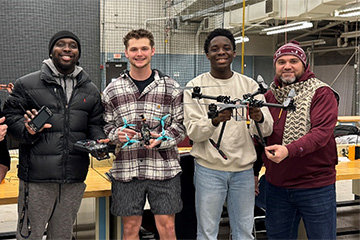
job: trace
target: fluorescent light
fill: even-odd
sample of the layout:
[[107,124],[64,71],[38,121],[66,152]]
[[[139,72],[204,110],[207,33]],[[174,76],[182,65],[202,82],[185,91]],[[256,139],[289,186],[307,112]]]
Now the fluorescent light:
[[246,35],[244,38],[241,36],[239,37],[235,37],[235,44],[241,43],[244,42],[248,42],[249,40],[249,39]]
[[292,31],[309,28],[313,27],[313,25],[311,22],[304,21],[300,22],[292,23],[280,26],[273,27],[267,28],[262,30],[262,32],[266,33],[267,35],[271,35],[280,33]]
[[347,17],[360,16],[360,3],[358,2],[355,3],[346,5],[336,10],[335,9],[334,15],[338,17]]
[[312,40],[299,42],[299,43],[301,46],[302,47],[316,45],[322,45],[326,44],[326,41],[323,39],[315,39],[317,40]]

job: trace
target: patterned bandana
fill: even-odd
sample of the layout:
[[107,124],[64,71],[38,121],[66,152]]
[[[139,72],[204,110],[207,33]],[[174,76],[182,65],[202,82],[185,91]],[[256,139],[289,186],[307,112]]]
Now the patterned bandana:
[[272,92],[277,101],[282,104],[288,96],[290,90],[294,88],[296,92],[296,95],[293,99],[296,106],[296,111],[288,111],[285,124],[284,129],[282,144],[285,145],[297,140],[309,132],[311,127],[310,116],[310,112],[311,102],[314,95],[317,89],[321,87],[330,87],[325,83],[316,78],[312,78],[305,81],[297,82],[293,84],[278,88],[274,82],[270,86]]

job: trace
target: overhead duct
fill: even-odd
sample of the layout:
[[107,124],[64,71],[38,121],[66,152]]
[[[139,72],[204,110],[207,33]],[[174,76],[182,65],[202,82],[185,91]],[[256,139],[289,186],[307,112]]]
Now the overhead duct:
[[[245,13],[245,24],[248,25],[269,19],[285,20],[285,18],[290,21],[295,20],[299,21],[304,20],[308,21],[323,20],[339,20],[343,21],[344,19],[334,17],[332,13],[337,9],[348,3],[355,1],[353,0],[315,0],[291,1],[286,4],[286,0],[265,0],[260,2],[246,6]],[[237,8],[237,9],[225,12],[225,27],[229,28],[232,27],[240,27],[242,24],[242,8]]]

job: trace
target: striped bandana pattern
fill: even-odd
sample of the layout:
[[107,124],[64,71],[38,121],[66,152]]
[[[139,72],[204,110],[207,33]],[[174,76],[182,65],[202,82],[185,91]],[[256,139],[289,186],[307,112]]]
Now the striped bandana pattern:
[[311,127],[310,116],[310,111],[312,99],[317,89],[323,87],[330,87],[325,83],[316,78],[307,79],[309,80],[294,83],[285,87],[279,88],[273,82],[270,87],[277,101],[282,104],[288,96],[290,90],[294,88],[297,95],[294,98],[294,103],[296,106],[296,111],[288,111],[287,116],[285,123],[282,144],[285,145],[297,140],[309,132]]

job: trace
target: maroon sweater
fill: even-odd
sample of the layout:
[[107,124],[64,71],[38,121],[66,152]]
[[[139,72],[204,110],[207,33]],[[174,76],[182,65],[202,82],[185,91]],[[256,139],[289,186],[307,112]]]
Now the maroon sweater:
[[[315,188],[329,185],[335,183],[336,179],[336,173],[335,166],[338,160],[335,140],[333,134],[333,130],[337,122],[338,108],[338,104],[333,91],[328,87],[322,87],[317,89],[312,99],[310,112],[311,128],[307,134],[286,146],[289,152],[289,156],[278,164],[271,161],[263,154],[263,160],[266,167],[266,179],[272,184],[279,187],[290,188]],[[283,133],[287,112],[284,110],[280,116],[280,108],[269,108],[274,120],[273,133],[267,139],[268,146],[276,144],[282,145]],[[278,103],[271,91],[268,91],[265,95],[267,103]],[[296,106],[302,102],[295,102]],[[276,78],[275,83],[280,84]]]

